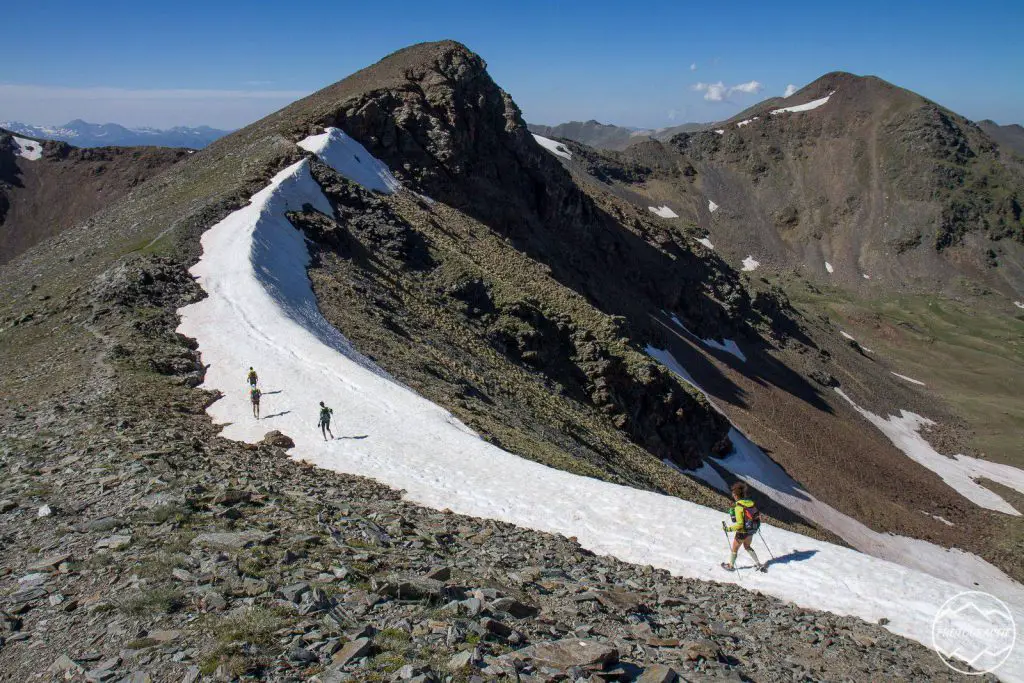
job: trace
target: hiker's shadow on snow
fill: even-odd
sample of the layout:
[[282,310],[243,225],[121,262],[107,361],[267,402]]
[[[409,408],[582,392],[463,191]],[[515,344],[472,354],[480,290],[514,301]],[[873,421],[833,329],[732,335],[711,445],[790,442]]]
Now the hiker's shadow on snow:
[[781,555],[771,559],[765,563],[766,567],[770,567],[774,565],[786,564],[808,560],[819,552],[816,550],[795,550],[785,555]]
[[283,392],[283,390],[272,390],[274,391],[268,391],[262,392],[263,396],[279,394]]
[[288,414],[293,411],[288,410],[264,416],[262,419],[271,419],[271,418],[283,416]]

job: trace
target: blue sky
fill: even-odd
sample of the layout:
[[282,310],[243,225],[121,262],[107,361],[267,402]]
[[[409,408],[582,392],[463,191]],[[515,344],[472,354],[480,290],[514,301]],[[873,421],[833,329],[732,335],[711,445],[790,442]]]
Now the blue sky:
[[799,87],[832,70],[875,75],[918,92],[973,119],[991,118],[1001,123],[1024,123],[1024,2],[858,1],[696,3],[687,0],[635,2],[532,0],[516,2],[266,2],[254,1],[116,3],[35,1],[25,15],[9,23],[0,46],[0,118],[55,125],[71,119],[159,126],[207,124],[227,128],[239,127],[413,42],[456,38],[484,56],[494,79],[513,96],[530,122],[547,123],[594,118],[603,122],[648,127],[723,119],[765,97],[782,94],[789,83]]

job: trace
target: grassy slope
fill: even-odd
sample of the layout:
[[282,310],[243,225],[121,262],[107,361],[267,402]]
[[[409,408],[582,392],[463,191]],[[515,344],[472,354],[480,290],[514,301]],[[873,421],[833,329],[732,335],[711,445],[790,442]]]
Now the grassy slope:
[[891,361],[898,372],[923,382],[943,399],[972,426],[967,443],[977,456],[1024,467],[1024,455],[1020,448],[1024,425],[1024,395],[1020,391],[1024,378],[1024,313],[1005,305],[999,310],[987,303],[959,301],[935,295],[913,294],[894,294],[868,299],[834,287],[817,287],[813,291],[799,280],[788,280],[785,287],[795,304],[808,310],[827,314],[866,346]]

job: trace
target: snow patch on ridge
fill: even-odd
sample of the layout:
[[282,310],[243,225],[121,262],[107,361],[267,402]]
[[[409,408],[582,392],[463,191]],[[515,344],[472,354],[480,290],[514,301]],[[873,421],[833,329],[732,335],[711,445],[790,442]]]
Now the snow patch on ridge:
[[344,176],[368,189],[387,194],[393,193],[402,188],[401,184],[393,175],[386,165],[371,155],[360,143],[337,128],[329,127],[321,134],[311,136],[299,142],[298,146],[317,155],[326,163]]
[[925,383],[909,377],[895,372],[891,372],[891,374],[899,378],[914,384],[922,386],[926,386]]
[[666,205],[658,207],[650,206],[648,208],[650,211],[663,218],[676,218],[679,216],[673,210]]
[[[225,437],[256,444],[270,429],[279,429],[295,440],[292,456],[331,470],[369,477],[404,492],[406,501],[577,538],[584,548],[639,564],[649,564],[688,577],[738,583],[740,578],[720,572],[722,513],[681,499],[579,476],[522,459],[483,441],[450,413],[391,380],[384,371],[356,351],[320,314],[306,271],[310,257],[302,234],[289,223],[284,213],[308,204],[328,214],[331,208],[302,160],[282,171],[246,205],[210,228],[202,237],[203,255],[193,271],[208,297],[181,309],[181,332],[195,338],[207,369],[204,386],[224,394],[207,409]],[[885,616],[891,631],[928,644],[936,609],[964,588],[845,548],[763,524],[763,532],[779,555],[798,553],[806,559],[785,564],[782,570],[743,578],[744,585],[812,609],[822,609],[875,621]],[[254,421],[239,379],[255,358],[266,386],[281,385],[283,394],[264,394],[277,417]],[[982,576],[966,553],[942,551],[941,558],[922,553],[922,562],[970,577],[1002,595],[1006,576]],[[339,428],[366,431],[369,439],[323,441],[315,425],[320,399],[339,411]],[[998,672],[1005,677],[1024,678],[1024,656],[1015,651]],[[988,625],[967,614],[965,630],[971,640]],[[1010,598],[1018,623],[1024,623],[1024,599]],[[893,537],[901,548],[910,541]]]
[[891,415],[887,418],[883,418],[860,407],[838,387],[834,390],[866,419],[875,426],[900,450],[917,463],[939,475],[950,487],[978,506],[1013,516],[1021,516],[1019,512],[999,495],[978,483],[977,479],[988,479],[1024,493],[1024,470],[959,454],[949,457],[938,453],[920,434],[921,427],[935,425],[934,421],[902,409],[900,416]]
[[708,206],[709,212],[714,213],[719,207],[720,206],[713,201],[709,199],[708,202]]
[[553,154],[562,158],[568,159],[572,159],[572,154],[565,146],[565,145],[556,141],[536,134],[532,134],[536,142]]
[[714,132],[719,135],[724,135],[725,131],[724,129],[716,129]]
[[706,237],[701,238],[697,238],[696,242],[697,241],[706,247],[710,249],[714,250],[714,246],[710,239]]
[[858,344],[863,351],[870,353],[874,353],[872,350],[862,345],[851,335],[844,331],[840,331],[840,335],[849,340],[854,342]]
[[830,274],[834,273],[834,269],[831,263],[827,261],[825,261],[825,265],[826,271]]
[[15,153],[19,156],[27,160],[39,160],[42,156],[42,144],[36,141],[23,138],[16,136],[12,136],[13,141],[18,149]]
[[831,91],[827,96],[804,104],[772,110],[770,114],[775,115],[782,113],[801,112],[813,110],[826,104],[835,91]]
[[742,262],[742,271],[754,271],[760,266],[760,262],[754,259],[752,255],[748,255]]
[[1018,301],[1014,301],[1014,305],[1019,308],[1024,309],[1024,302]]
[[757,120],[759,120],[759,117],[753,117],[753,118],[741,121],[737,123],[737,127],[742,127],[748,125]]

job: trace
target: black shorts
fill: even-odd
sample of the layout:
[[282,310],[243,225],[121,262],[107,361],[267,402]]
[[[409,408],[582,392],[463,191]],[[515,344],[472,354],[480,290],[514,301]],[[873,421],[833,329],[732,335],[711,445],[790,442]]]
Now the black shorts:
[[753,534],[742,531],[736,531],[734,538],[737,541],[742,542],[749,539]]

